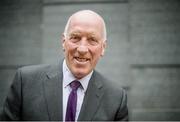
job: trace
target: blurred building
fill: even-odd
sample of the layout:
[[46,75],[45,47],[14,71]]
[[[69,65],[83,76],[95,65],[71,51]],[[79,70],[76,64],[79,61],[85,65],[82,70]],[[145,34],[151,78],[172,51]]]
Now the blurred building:
[[82,9],[90,9],[95,11],[104,17],[107,26],[108,46],[104,56],[97,66],[97,70],[98,70],[115,81],[120,83],[126,90],[128,94],[128,103],[130,116],[130,120],[176,120],[180,120],[180,71],[180,0],[1,0],[0,3],[0,75],[0,107],[2,107],[4,100],[17,68],[22,66],[35,64],[48,63],[56,63],[63,57],[63,53],[61,43],[61,37],[67,20],[70,15],[75,12]]

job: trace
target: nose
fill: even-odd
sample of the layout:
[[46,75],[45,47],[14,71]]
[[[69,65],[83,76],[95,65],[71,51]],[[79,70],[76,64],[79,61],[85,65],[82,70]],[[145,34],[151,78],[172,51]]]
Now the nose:
[[80,43],[77,48],[78,53],[80,53],[82,55],[86,54],[88,52],[88,48],[87,41],[86,39],[82,39]]
[[83,55],[87,53],[88,51],[88,47],[84,45],[79,45],[81,46],[78,46],[77,50],[79,54]]

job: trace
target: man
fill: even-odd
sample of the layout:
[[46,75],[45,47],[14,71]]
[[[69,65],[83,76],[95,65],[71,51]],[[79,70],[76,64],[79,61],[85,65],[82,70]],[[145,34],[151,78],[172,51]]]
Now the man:
[[106,29],[104,21],[101,16],[94,12],[90,10],[83,10],[77,12],[70,17],[65,28],[62,38],[62,44],[65,56],[65,59],[59,64],[55,66],[47,65],[29,66],[18,69],[13,82],[11,86],[10,91],[4,105],[3,110],[1,117],[2,120],[52,120],[75,121],[113,121],[128,120],[127,98],[124,90],[119,87],[119,85],[110,81],[95,70],[94,69],[99,59],[104,55],[104,51],[106,46]]

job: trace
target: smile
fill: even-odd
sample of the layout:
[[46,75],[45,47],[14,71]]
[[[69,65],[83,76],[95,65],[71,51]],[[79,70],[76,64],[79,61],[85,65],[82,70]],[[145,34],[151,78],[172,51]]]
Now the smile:
[[90,60],[87,58],[85,58],[75,57],[76,61],[81,63],[85,63]]

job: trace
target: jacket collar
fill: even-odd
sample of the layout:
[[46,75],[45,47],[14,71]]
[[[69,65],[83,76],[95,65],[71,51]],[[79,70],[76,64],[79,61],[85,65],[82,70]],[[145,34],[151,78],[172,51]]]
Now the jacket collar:
[[101,78],[100,78],[98,73],[95,71],[94,71],[92,76],[90,80],[88,88],[86,92],[82,106],[79,117],[78,118],[79,121],[89,121],[93,120],[93,116],[94,116],[98,108],[98,107],[100,104],[101,99],[104,93],[104,90],[103,85],[101,80],[103,79]]
[[49,66],[47,74],[46,73],[47,77],[46,80],[44,82],[44,88],[45,98],[47,106],[48,112],[49,120],[62,120],[63,116],[62,118],[62,107],[63,109],[62,104],[63,106],[62,101],[62,81],[63,77],[62,68],[62,64],[60,64],[53,66]]
[[[49,68],[47,74],[47,78],[44,82],[44,88],[45,98],[47,105],[49,120],[63,120],[63,103],[62,96],[63,98],[62,91],[62,83],[63,79],[62,64],[63,61],[61,61],[61,63],[57,65],[50,67]],[[104,93],[104,90],[101,76],[95,71],[94,71],[90,80],[89,83],[84,99],[81,109],[78,119],[78,121],[92,120],[95,114],[100,103],[100,101]]]

